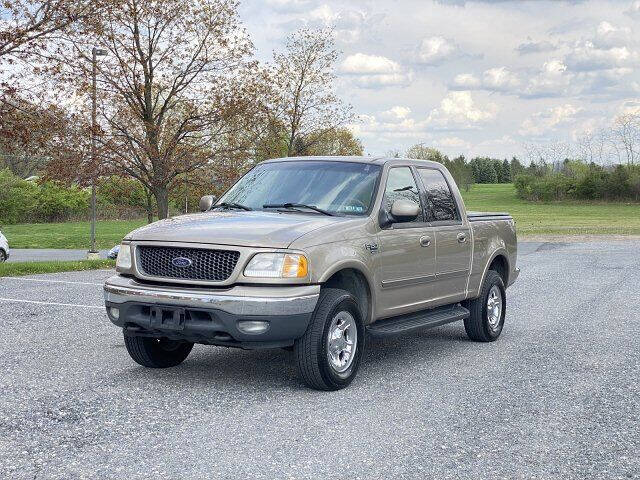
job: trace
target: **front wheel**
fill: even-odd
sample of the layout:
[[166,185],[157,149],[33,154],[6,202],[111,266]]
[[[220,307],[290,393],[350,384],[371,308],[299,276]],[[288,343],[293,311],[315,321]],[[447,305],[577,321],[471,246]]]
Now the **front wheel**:
[[147,337],[131,336],[124,334],[124,340],[127,351],[133,360],[140,365],[150,368],[166,368],[176,366],[180,364],[187,358],[193,347],[193,343],[171,340],[164,338],[153,338]]
[[6,261],[7,257],[5,253],[1,248],[0,251],[0,263],[2,263]]
[[339,390],[349,385],[357,373],[364,348],[364,328],[361,314],[356,300],[349,292],[339,289],[323,289],[311,321],[304,335],[294,343],[294,351],[300,375],[307,385],[318,390]]
[[464,320],[464,324],[467,335],[471,340],[483,342],[488,342],[495,341],[501,334],[504,324],[506,308],[506,293],[504,283],[501,276],[495,271],[489,270],[483,283],[479,297],[469,301],[467,305],[470,312],[470,317]]

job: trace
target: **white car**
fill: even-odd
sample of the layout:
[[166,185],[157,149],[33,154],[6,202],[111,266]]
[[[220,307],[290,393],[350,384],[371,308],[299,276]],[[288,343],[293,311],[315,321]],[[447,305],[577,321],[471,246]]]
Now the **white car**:
[[4,236],[0,230],[0,263],[4,262],[5,260],[9,258],[10,250],[9,251],[9,246],[7,240]]

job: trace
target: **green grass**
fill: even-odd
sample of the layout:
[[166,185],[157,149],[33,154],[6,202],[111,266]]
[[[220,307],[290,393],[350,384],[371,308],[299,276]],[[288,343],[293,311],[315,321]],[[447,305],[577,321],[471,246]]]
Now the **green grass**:
[[462,192],[468,210],[509,212],[515,218],[519,235],[586,235],[590,234],[605,235],[617,234],[621,235],[640,234],[640,204],[633,203],[597,202],[572,201],[541,203],[532,203],[519,199],[512,184],[481,184],[473,186],[469,192]]
[[[7,225],[0,228],[8,239],[11,248],[44,248],[89,249],[90,245],[90,222],[68,222],[64,223],[26,224]],[[120,242],[125,235],[139,226],[146,224],[146,220],[122,221],[98,221],[96,228],[96,235],[97,249],[109,249]]]
[[[482,184],[473,186],[469,192],[462,191],[468,210],[493,211],[505,211],[511,213],[516,220],[519,235],[559,235],[616,234],[621,235],[640,234],[640,204],[605,202],[567,202],[533,203],[523,201],[516,196],[515,188],[510,184]],[[69,223],[7,225],[2,227],[2,231],[8,239],[12,248],[60,248],[89,249],[89,222],[67,222]],[[97,246],[101,249],[107,249],[119,243],[128,232],[146,223],[143,219],[132,221],[100,221],[97,225]]]
[[20,276],[34,274],[52,273],[72,271],[78,271],[104,269],[115,267],[115,260],[81,260],[79,261],[54,261],[32,262],[26,262],[4,263],[0,264],[0,277],[15,276]]

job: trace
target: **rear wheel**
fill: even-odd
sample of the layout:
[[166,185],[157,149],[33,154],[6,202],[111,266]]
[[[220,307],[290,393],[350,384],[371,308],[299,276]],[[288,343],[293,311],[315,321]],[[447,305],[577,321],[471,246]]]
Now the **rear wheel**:
[[504,283],[500,275],[495,271],[489,270],[482,286],[480,296],[468,302],[467,307],[470,312],[470,316],[464,322],[466,332],[469,338],[475,341],[488,342],[495,341],[501,334],[504,324],[506,309],[506,295]]
[[136,363],[149,368],[166,368],[176,366],[180,364],[186,359],[193,347],[193,343],[171,340],[163,338],[156,338],[133,336],[125,335],[124,336],[125,345],[130,356]]
[[7,257],[5,252],[3,251],[5,250],[0,249],[0,263],[2,263],[6,261]]
[[320,390],[338,390],[349,385],[357,373],[364,348],[364,330],[361,313],[356,300],[349,292],[339,289],[323,289],[312,319],[304,335],[295,342],[294,350],[301,377],[308,386]]

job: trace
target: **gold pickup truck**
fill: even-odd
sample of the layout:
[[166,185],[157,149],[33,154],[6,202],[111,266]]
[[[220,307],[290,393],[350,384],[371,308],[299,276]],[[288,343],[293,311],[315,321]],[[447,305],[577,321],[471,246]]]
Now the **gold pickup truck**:
[[195,343],[248,349],[281,347],[293,350],[301,377],[312,389],[333,390],[345,387],[354,379],[364,352],[366,335],[388,336],[462,320],[469,338],[481,342],[496,341],[504,327],[507,287],[518,278],[515,222],[508,214],[467,212],[453,178],[441,164],[420,160],[362,157],[308,157],[269,160],[258,164],[217,200],[211,196],[202,197],[201,212],[160,221],[133,231],[124,238],[117,259],[117,274],[106,281],[104,288],[107,313],[111,322],[122,328],[128,352],[137,363],[151,368],[172,367],[184,361]]

